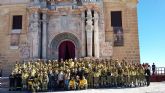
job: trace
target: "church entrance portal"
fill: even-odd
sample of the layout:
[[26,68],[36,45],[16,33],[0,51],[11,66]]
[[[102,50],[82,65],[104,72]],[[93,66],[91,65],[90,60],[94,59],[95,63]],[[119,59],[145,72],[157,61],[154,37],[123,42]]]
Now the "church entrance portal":
[[58,50],[59,54],[59,61],[61,59],[66,60],[71,58],[74,59],[75,57],[75,45],[70,41],[63,41],[59,46],[59,50],[58,48],[59,52]]

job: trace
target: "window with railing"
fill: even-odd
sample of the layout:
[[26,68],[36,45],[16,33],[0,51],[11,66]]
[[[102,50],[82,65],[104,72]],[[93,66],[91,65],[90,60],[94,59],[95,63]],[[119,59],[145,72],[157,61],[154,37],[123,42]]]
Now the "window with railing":
[[20,35],[22,28],[22,15],[14,15],[12,18],[12,25],[11,36],[10,40],[11,38],[10,47],[12,49],[18,49]]
[[113,42],[114,42],[114,46],[123,46],[124,44],[123,27],[122,29],[122,12],[120,11],[111,11],[111,25],[113,28],[114,37]]
[[123,46],[124,44],[123,31],[122,27],[113,27],[114,39],[114,46]]

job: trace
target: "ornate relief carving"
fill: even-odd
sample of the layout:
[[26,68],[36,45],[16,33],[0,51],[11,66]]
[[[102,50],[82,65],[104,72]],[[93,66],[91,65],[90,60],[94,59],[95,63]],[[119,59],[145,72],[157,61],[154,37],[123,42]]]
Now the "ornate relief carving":
[[92,16],[91,11],[92,10],[88,9],[87,14],[87,18],[85,19],[87,19],[86,23],[87,23],[86,27],[86,31],[92,31],[93,29],[92,20]]
[[24,45],[20,47],[20,57],[24,60],[29,58],[30,56],[30,47],[26,45]]
[[51,50],[50,48],[51,52],[49,57],[51,58],[49,59],[58,59],[58,47],[61,42],[65,40],[69,40],[73,42],[75,44],[76,50],[76,56],[79,57],[80,55],[80,48],[81,46],[78,38],[74,35],[70,33],[63,33],[56,35],[52,41],[51,44]]
[[69,15],[67,16],[61,16],[57,18],[58,17],[53,16],[51,17],[49,22],[49,26],[48,29],[49,27],[49,32],[53,32],[53,31],[57,32],[61,32],[59,33],[64,32],[69,32],[76,31],[77,34],[79,31],[81,20],[80,16],[77,17],[73,15]]
[[58,11],[60,15],[67,15],[71,13],[72,7],[73,6],[61,6],[63,7],[59,6],[57,7],[57,11]]
[[112,56],[113,52],[113,49],[112,42],[104,42],[106,43],[101,43],[101,47],[100,50],[101,54],[103,57],[107,57]]
[[38,13],[34,13],[30,15],[30,22],[29,27],[29,31],[34,32],[38,31],[39,25],[38,21],[39,17]]
[[40,49],[39,44],[39,37],[40,39],[39,31],[40,33],[39,29],[40,31],[39,26],[39,13],[37,12],[35,12],[30,15],[29,24],[29,33],[28,38],[30,46],[31,56],[31,57],[36,58],[38,58],[39,54],[39,47]]

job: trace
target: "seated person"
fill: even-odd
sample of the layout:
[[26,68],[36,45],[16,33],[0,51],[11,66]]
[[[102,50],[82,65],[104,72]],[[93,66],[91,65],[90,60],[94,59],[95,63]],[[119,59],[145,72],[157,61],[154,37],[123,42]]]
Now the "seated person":
[[74,77],[71,77],[71,80],[69,82],[69,88],[67,89],[71,90],[75,90],[76,88],[76,83]]
[[87,89],[88,83],[87,85],[87,81],[84,76],[83,76],[79,83],[79,89]]

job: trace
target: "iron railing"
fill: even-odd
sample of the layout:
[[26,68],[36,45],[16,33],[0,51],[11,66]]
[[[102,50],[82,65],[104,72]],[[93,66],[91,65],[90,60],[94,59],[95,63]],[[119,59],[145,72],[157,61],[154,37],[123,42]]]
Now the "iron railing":
[[154,75],[165,75],[165,67],[157,67],[155,68],[155,72],[154,74],[151,68],[151,74]]

